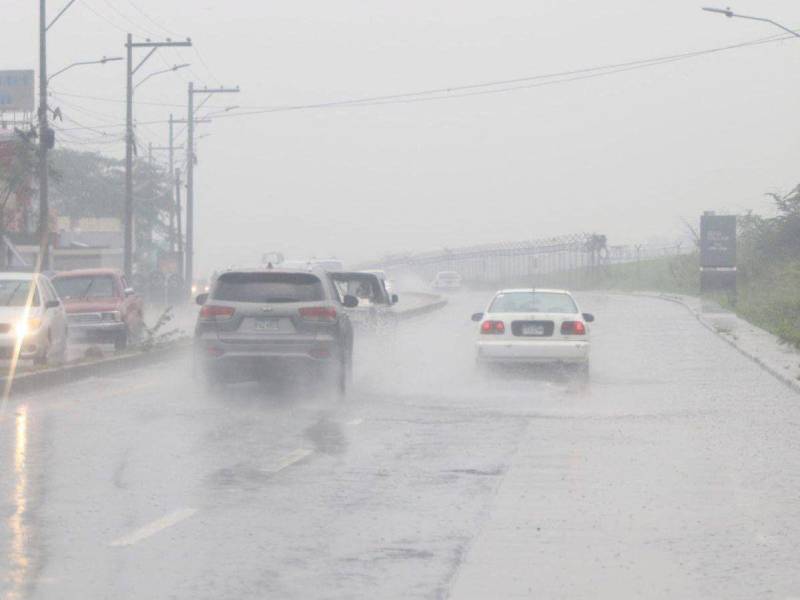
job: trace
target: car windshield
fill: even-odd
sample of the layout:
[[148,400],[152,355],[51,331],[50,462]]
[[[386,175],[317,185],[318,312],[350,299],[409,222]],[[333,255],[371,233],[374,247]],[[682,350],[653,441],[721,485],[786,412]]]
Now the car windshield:
[[[31,287],[31,281],[27,280],[0,280],[0,306],[11,307],[18,307],[25,306],[27,302]],[[38,290],[34,290],[31,306],[39,306],[39,299]]]
[[224,274],[219,277],[212,295],[213,299],[232,302],[275,303],[307,302],[324,300],[324,291],[321,281],[316,275],[300,273],[238,272]]
[[510,292],[498,294],[494,299],[489,309],[489,313],[527,313],[532,312],[573,314],[579,312],[572,298],[567,294],[555,292],[534,292],[522,291],[520,292]]
[[113,277],[106,275],[99,275],[97,276],[61,276],[57,277],[52,280],[53,285],[61,298],[66,300],[73,299],[104,298],[109,298],[115,296]]

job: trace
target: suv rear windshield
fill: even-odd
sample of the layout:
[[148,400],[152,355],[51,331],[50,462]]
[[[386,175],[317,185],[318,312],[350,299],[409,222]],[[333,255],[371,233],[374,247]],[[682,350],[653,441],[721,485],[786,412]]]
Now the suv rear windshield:
[[213,299],[234,302],[281,303],[319,301],[324,299],[324,292],[322,284],[318,277],[312,274],[294,273],[274,273],[257,272],[253,273],[227,273],[220,275],[213,293]]
[[115,292],[114,279],[110,276],[106,275],[92,276],[79,276],[69,276],[55,277],[52,281],[53,285],[62,299],[103,298],[112,298],[116,296]]
[[575,303],[569,295],[556,292],[511,292],[498,294],[493,301],[488,312],[498,313],[533,312],[574,314],[578,312]]

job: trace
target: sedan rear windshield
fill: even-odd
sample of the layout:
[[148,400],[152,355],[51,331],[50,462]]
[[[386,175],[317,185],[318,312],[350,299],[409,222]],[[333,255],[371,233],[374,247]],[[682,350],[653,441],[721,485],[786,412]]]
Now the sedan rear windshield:
[[258,273],[228,273],[220,275],[213,293],[213,299],[233,302],[276,303],[307,302],[324,300],[324,292],[322,284],[318,277],[312,274],[292,273]]
[[109,298],[115,297],[114,280],[111,276],[69,276],[55,277],[52,281],[53,285],[62,299]]
[[577,307],[571,297],[567,294],[555,292],[511,292],[499,294],[495,297],[488,312],[497,313],[530,313],[528,312],[574,314],[578,312]]

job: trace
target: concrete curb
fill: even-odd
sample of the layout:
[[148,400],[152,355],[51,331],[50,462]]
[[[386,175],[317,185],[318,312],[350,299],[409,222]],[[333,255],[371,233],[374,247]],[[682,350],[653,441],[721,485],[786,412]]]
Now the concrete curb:
[[735,340],[725,335],[699,311],[688,303],[680,296],[661,293],[654,293],[638,292],[631,295],[642,297],[653,298],[675,303],[684,307],[697,319],[700,324],[726,343],[743,355],[755,363],[794,391],[800,393],[800,381],[788,375],[777,367],[770,364],[753,352],[745,348]]
[[[174,357],[190,348],[190,340],[184,338],[164,345],[155,347],[150,350],[110,357],[96,361],[76,363],[34,372],[18,374],[14,378],[11,388],[12,395],[29,393],[43,389],[76,381],[96,375],[105,375],[151,364]],[[8,381],[8,377],[1,377],[0,382],[5,390]]]

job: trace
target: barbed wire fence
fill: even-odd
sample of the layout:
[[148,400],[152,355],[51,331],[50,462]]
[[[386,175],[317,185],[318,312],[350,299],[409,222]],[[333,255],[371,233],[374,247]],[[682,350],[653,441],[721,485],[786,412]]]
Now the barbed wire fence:
[[605,235],[582,233],[551,238],[444,249],[430,252],[387,255],[378,263],[374,263],[369,267],[386,269],[396,276],[413,274],[430,282],[441,271],[454,271],[460,274],[466,284],[477,285],[491,284],[506,285],[580,287],[592,284],[610,265],[640,262],[695,252],[694,244],[680,243],[661,245],[609,245]]

